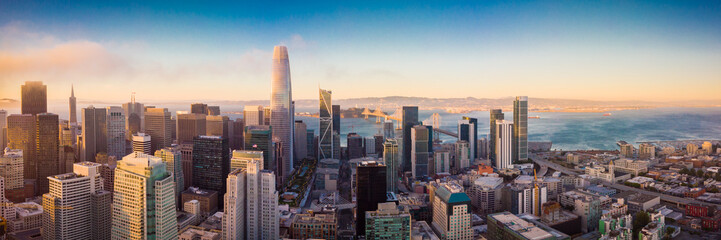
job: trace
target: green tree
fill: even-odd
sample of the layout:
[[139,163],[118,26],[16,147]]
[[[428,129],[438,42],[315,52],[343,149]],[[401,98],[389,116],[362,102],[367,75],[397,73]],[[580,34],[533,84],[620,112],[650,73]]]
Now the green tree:
[[681,174],[688,174],[686,175],[690,174],[690,173],[689,169],[685,168],[682,169],[678,172]]
[[648,214],[644,211],[640,211],[635,214],[633,221],[633,226],[634,236],[637,236],[641,229],[645,226],[650,222],[650,218]]

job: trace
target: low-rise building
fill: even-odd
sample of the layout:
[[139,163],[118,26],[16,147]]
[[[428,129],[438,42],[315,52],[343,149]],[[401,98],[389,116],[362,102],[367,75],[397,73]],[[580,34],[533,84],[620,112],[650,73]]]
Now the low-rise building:
[[311,211],[304,213],[296,214],[292,217],[290,231],[290,237],[294,239],[325,239],[332,240],[337,239],[337,217],[335,209],[328,209],[327,211],[315,212]]
[[490,239],[516,240],[526,240],[530,239],[537,240],[555,240],[560,238],[543,229],[509,212],[502,212],[488,215],[487,218],[488,227],[487,234]]
[[193,226],[189,226],[181,230],[179,236],[179,240],[222,240],[222,231]]
[[410,239],[411,235],[411,216],[408,211],[392,202],[385,203],[379,203],[376,211],[366,211],[366,230],[365,235],[367,239],[398,239],[396,240]]

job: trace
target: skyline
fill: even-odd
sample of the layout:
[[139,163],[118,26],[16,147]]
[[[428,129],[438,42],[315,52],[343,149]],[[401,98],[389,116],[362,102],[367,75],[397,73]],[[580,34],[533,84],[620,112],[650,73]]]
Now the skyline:
[[[590,3],[498,2],[412,5],[408,3],[372,3],[367,5],[326,3],[288,4],[288,10],[260,4],[237,4],[222,9],[204,5],[182,4],[170,7],[152,3],[145,5],[122,3],[81,3],[75,6],[52,3],[9,2],[0,12],[0,98],[20,99],[17,87],[26,81],[42,81],[52,90],[47,94],[50,101],[68,99],[71,84],[75,84],[79,101],[125,102],[133,91],[146,102],[171,101],[240,101],[269,99],[272,47],[279,44],[288,45],[296,99],[314,99],[317,86],[333,90],[336,99],[395,96],[422,96],[434,98],[499,98],[522,95],[540,98],[665,101],[718,100],[717,92],[721,87],[721,31],[713,26],[721,23],[721,2],[675,2],[665,3],[635,2]],[[413,93],[402,88],[414,84]]]

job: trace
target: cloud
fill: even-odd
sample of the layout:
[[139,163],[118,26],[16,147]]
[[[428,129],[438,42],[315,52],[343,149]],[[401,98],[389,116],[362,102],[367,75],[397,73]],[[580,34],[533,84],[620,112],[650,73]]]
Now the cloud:
[[288,50],[297,51],[302,50],[306,50],[315,45],[313,44],[315,43],[306,41],[301,35],[297,34],[290,35],[290,39],[282,40],[279,45],[284,45],[290,49]]

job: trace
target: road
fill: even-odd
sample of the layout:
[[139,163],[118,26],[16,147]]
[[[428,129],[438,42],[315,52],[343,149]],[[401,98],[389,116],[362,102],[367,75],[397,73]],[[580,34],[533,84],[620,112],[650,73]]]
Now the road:
[[580,174],[571,169],[569,169],[558,164],[542,159],[538,157],[534,154],[529,154],[532,160],[536,163],[542,166],[546,166],[567,175],[576,176]]

